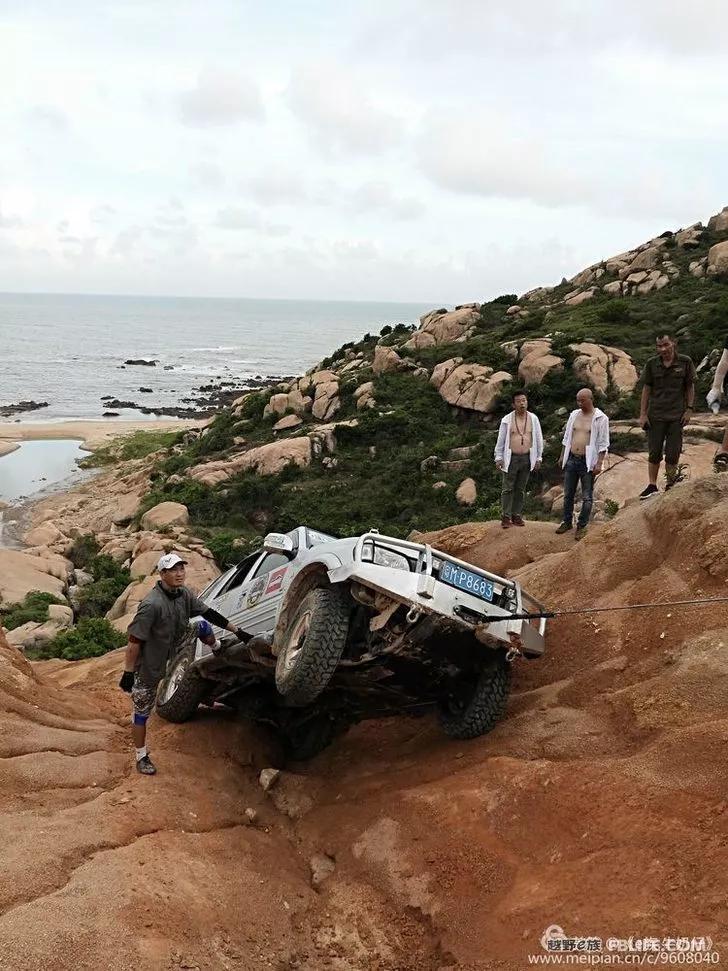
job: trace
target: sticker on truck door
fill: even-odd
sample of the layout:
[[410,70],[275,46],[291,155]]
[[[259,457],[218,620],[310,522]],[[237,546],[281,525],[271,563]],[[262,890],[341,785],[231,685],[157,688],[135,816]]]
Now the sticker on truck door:
[[247,605],[248,608],[253,607],[258,603],[264,593],[267,577],[264,576],[257,579],[252,585],[248,594]]
[[286,566],[274,571],[269,575],[268,584],[265,591],[266,595],[276,593],[280,591],[282,586],[283,580],[288,569],[288,566]]

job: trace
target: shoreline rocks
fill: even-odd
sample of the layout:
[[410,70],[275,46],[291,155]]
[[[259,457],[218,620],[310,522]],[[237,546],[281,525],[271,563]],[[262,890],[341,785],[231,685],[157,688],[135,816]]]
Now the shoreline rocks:
[[49,407],[49,403],[45,401],[41,402],[37,402],[32,399],[27,401],[21,401],[15,404],[0,406],[0,416],[5,417],[9,417],[15,414],[21,413],[25,413]]

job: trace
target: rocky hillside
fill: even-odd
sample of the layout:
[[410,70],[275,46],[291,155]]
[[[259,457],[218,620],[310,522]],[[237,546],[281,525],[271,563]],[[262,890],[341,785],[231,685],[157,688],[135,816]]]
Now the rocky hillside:
[[403,325],[343,346],[302,377],[275,389],[243,395],[196,438],[189,434],[158,462],[144,509],[162,500],[176,500],[189,507],[192,524],[224,565],[242,556],[267,528],[288,529],[302,521],[339,534],[374,526],[399,534],[497,515],[499,480],[492,467],[492,450],[498,419],[509,408],[512,388],[525,386],[544,423],[548,441],[545,476],[534,481],[530,515],[544,514],[536,497],[551,484],[563,420],[579,386],[589,384],[596,390],[601,405],[616,419],[636,414],[639,369],[652,350],[657,330],[672,330],[700,366],[701,392],[707,389],[711,368],[728,326],[728,207],[707,222],[658,237],[594,265],[555,286],[427,313],[416,330]]
[[[548,518],[560,512],[558,455],[564,418],[580,385],[589,384],[613,419],[615,466],[600,479],[596,518],[603,519],[640,490],[644,474],[641,435],[629,426],[637,411],[638,375],[659,330],[673,330],[700,367],[700,394],[705,392],[728,326],[728,207],[706,224],[665,234],[590,267],[555,286],[427,313],[416,329],[402,325],[345,345],[304,375],[276,388],[245,393],[204,428],[189,430],[178,436],[139,435],[102,455],[110,469],[72,493],[44,503],[25,538],[30,550],[0,553],[0,594],[5,605],[20,602],[29,590],[62,597],[68,591],[77,616],[80,602],[91,600],[121,631],[154,580],[154,566],[162,549],[184,550],[191,566],[191,584],[199,588],[224,567],[242,558],[269,529],[287,530],[303,522],[336,534],[349,534],[374,526],[399,536],[499,516],[500,479],[491,461],[496,429],[514,388],[526,387],[533,407],[541,414],[548,444],[543,473],[533,477],[527,511],[530,518]],[[713,445],[705,440],[720,437],[723,421],[696,416],[686,455],[694,475],[709,468]],[[70,622],[63,604],[8,635],[26,648],[39,645]],[[75,541],[93,533],[101,560],[92,579],[73,555]]]
[[[6,847],[0,893],[0,969],[105,969],[113,952],[115,969],[298,969],[302,971],[524,971],[546,927],[558,922],[568,934],[602,937],[710,937],[719,955],[728,947],[726,876],[728,829],[725,777],[728,606],[722,604],[685,611],[672,608],[563,617],[553,623],[546,657],[516,666],[507,719],[486,737],[458,744],[442,737],[432,718],[364,722],[307,766],[289,766],[266,793],[258,776],[276,758],[270,740],[220,709],[206,711],[186,726],[154,724],[154,752],[161,771],[153,781],[129,772],[127,700],[117,688],[120,653],[89,661],[30,664],[0,641],[0,830]],[[727,574],[728,476],[712,476],[683,484],[651,504],[638,504],[593,530],[575,550],[545,522],[505,538],[497,523],[462,524],[430,537],[434,543],[479,566],[510,571],[550,606],[610,606],[654,600],[725,596]]]

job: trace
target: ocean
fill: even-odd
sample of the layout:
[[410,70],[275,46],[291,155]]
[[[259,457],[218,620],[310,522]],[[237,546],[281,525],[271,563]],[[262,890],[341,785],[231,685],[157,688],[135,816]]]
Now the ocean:
[[[300,374],[344,343],[381,330],[384,325],[412,324],[431,307],[423,304],[117,296],[0,294],[0,406],[26,400],[47,401],[50,407],[2,420],[43,421],[76,418],[101,418],[105,407],[101,398],[108,395],[149,406],[176,406],[198,386],[221,379],[245,385],[245,379]],[[156,367],[122,366],[126,359],[157,359]],[[144,418],[139,411],[120,411],[120,418]]]

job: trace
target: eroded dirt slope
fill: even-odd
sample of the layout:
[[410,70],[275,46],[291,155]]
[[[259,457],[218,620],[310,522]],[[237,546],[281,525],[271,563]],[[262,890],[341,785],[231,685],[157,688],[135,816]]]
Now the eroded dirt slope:
[[[276,757],[267,739],[216,710],[183,727],[153,724],[153,753],[162,771],[152,780],[131,775],[126,742],[126,703],[117,688],[119,655],[73,665],[51,662],[32,669],[15,654],[3,651],[0,666],[0,836],[4,849],[0,901],[0,968],[144,968],[523,969],[548,924],[561,924],[568,932],[601,936],[709,934],[727,958],[728,762],[728,603],[715,607],[569,616],[553,622],[546,659],[517,667],[508,718],[489,737],[464,744],[443,739],[433,719],[381,721],[360,725],[320,758],[285,774],[268,796],[257,784],[258,770]],[[579,606],[727,595],[728,480],[715,476],[676,487],[670,495],[624,511],[576,545],[540,523],[504,534],[496,524],[474,524],[447,531],[433,541],[484,567],[515,570],[529,589],[552,607]],[[336,860],[336,870],[317,892],[310,887],[309,859],[322,852]],[[257,809],[258,824],[246,826],[245,807]]]

